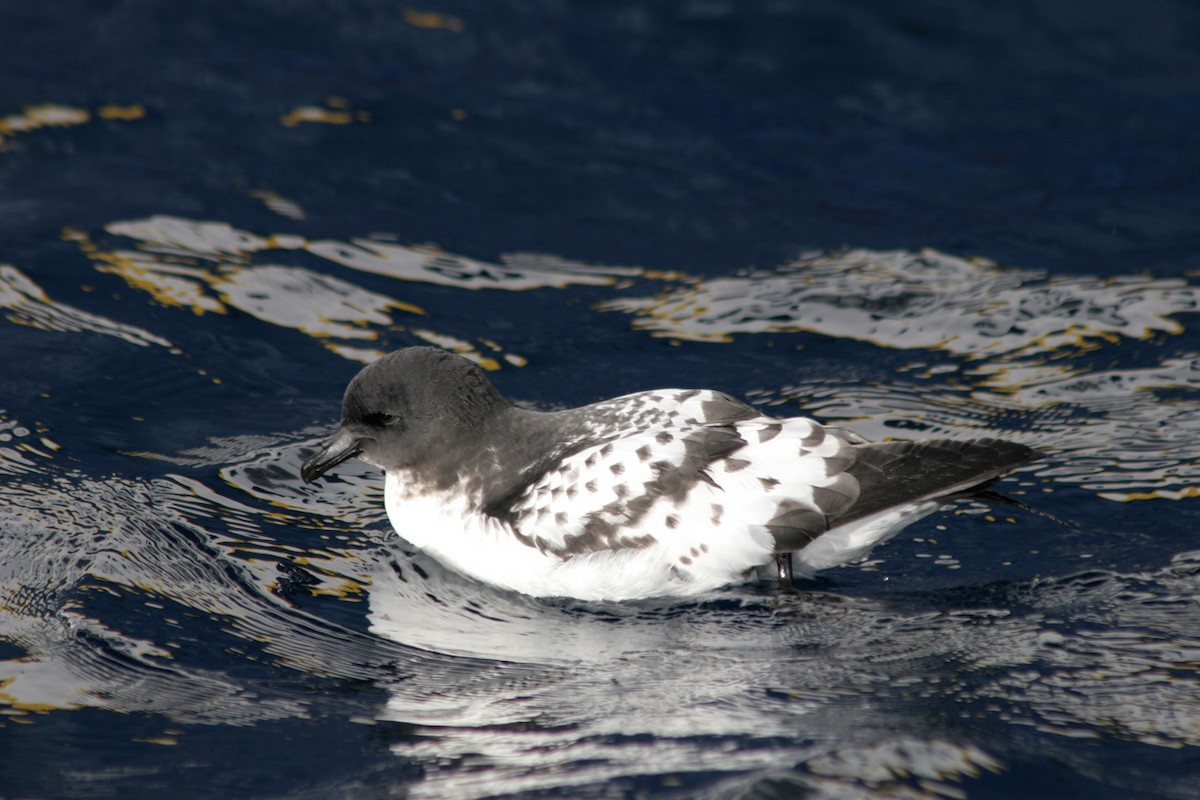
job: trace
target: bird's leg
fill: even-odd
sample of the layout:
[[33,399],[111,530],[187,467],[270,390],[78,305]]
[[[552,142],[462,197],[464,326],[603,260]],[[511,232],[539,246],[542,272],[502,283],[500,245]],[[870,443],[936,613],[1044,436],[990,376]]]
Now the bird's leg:
[[777,554],[776,559],[777,574],[779,583],[779,590],[781,594],[792,594],[795,592],[792,581],[793,570],[792,557],[792,552]]

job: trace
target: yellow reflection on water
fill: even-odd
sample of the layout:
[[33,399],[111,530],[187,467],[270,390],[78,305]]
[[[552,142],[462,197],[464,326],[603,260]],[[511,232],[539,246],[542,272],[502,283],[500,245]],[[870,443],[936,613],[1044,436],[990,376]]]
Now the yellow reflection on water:
[[465,28],[463,21],[459,18],[431,11],[418,10],[405,7],[403,11],[403,18],[406,23],[415,27],[427,29],[443,29],[457,33],[462,32]]
[[131,121],[144,118],[146,113],[144,106],[137,104],[129,105],[106,105],[102,106],[97,109],[97,115],[104,119]]
[[27,105],[21,113],[0,117],[0,145],[6,138],[48,127],[67,127],[85,124],[92,118],[89,110],[55,104]]
[[[4,148],[6,140],[42,129],[56,127],[72,127],[86,124],[93,119],[93,112],[85,108],[49,103],[25,106],[20,113],[0,116],[0,149]],[[121,105],[108,104],[98,107],[95,112],[95,116],[105,120],[130,121],[142,119],[145,115],[145,109],[141,104]]]
[[315,123],[337,125],[349,125],[355,123],[365,123],[370,121],[371,117],[367,111],[353,111],[350,101],[344,98],[336,97],[326,98],[325,106],[306,105],[296,107],[280,117],[280,123],[286,127],[294,127],[303,123]]

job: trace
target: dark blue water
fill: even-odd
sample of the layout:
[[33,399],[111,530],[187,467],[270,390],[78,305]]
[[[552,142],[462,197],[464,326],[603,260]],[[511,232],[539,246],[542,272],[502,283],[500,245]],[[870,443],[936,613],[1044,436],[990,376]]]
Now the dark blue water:
[[[399,4],[376,0],[178,3],[0,3],[0,798],[142,797],[1193,798],[1200,783],[1200,188],[1200,8],[1190,3],[519,2]],[[860,563],[833,570],[787,599],[754,582],[688,601],[603,604],[521,598],[464,580],[395,539],[383,515],[379,477],[363,466],[314,488],[300,484],[297,465],[337,417],[341,389],[361,364],[394,347],[434,342],[481,362],[509,397],[551,409],[663,385],[723,388],[778,414],[808,413],[876,437],[1001,434],[1045,448],[1049,458],[1001,487],[1063,521],[970,503],[925,519]]]

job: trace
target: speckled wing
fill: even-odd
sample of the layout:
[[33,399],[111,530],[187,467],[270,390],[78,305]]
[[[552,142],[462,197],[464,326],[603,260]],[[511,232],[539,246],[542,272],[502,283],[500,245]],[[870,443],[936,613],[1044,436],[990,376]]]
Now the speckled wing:
[[566,559],[588,553],[654,548],[682,575],[713,568],[734,572],[766,562],[778,549],[777,540],[808,541],[820,535],[858,499],[859,485],[845,470],[854,461],[853,448],[864,441],[853,434],[800,418],[779,420],[763,416],[749,406],[718,392],[649,392],[582,409],[577,425],[599,439],[538,473],[504,511],[515,533],[528,544]]
[[662,390],[631,395],[568,412],[563,421],[583,439],[533,477],[505,508],[491,509],[491,513],[506,520],[526,543],[565,558],[589,552],[649,547],[681,524],[682,516],[669,510],[683,509],[697,487],[715,488],[710,472],[714,464],[747,445],[734,423],[759,416],[754,409],[720,392],[693,390]]

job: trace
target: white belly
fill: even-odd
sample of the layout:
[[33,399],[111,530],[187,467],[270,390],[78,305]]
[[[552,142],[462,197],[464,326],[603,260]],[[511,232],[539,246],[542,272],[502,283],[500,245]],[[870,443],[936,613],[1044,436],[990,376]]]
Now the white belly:
[[672,569],[675,555],[662,546],[582,554],[566,559],[523,543],[506,523],[481,513],[459,492],[415,494],[405,479],[388,472],[385,484],[385,507],[396,534],[450,568],[478,580],[533,596],[565,596],[594,600],[621,600],[668,595],[689,595],[705,592],[741,579],[747,565],[718,572],[689,576]]

